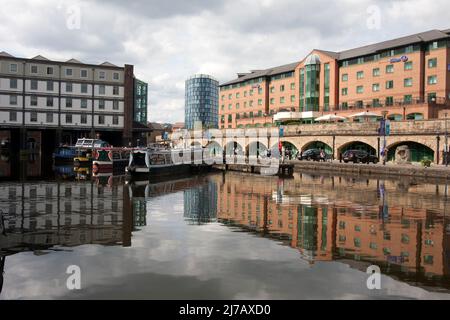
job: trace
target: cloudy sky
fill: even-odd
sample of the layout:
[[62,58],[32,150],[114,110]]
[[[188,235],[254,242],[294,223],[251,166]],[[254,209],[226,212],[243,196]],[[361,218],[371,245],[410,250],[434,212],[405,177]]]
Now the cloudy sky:
[[40,54],[50,59],[61,60],[75,58],[87,63],[100,63],[106,60],[119,65],[134,64],[136,76],[149,83],[149,121],[173,122],[184,120],[184,80],[194,73],[206,73],[212,75],[222,82],[233,79],[237,72],[266,68],[301,60],[308,52],[315,48],[337,51],[427,30],[450,28],[447,13],[450,9],[450,2],[446,0],[398,0],[394,1],[350,0],[331,1],[275,0],[117,0],[104,1],[20,0],[2,0],[0,12],[0,51],[6,51],[15,56],[30,57]]

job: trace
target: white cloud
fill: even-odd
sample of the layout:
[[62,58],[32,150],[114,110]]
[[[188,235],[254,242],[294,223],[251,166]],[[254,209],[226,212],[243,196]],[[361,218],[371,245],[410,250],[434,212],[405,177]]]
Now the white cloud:
[[[18,0],[2,2],[0,33],[2,49],[15,55],[29,57],[40,54],[52,59],[66,60],[72,57],[90,63],[99,63],[107,60],[117,64],[134,64],[136,76],[149,83],[149,120],[154,121],[184,121],[184,80],[194,73],[208,73],[222,81],[233,79],[236,73],[298,61],[314,48],[337,51],[431,29],[450,27],[445,13],[450,7],[450,2],[443,0],[436,0],[431,6],[427,0],[397,1],[345,0],[340,2],[284,0],[275,1],[239,0],[215,1],[134,1],[130,2],[114,1],[44,1]],[[81,29],[72,31],[66,27],[67,9],[69,5],[78,5],[81,9]],[[368,29],[366,22],[368,17],[367,8],[373,4],[380,8],[381,20],[380,29]]]

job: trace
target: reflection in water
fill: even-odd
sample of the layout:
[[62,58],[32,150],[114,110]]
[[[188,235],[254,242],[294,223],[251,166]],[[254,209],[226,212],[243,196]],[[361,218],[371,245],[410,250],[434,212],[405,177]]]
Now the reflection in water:
[[213,222],[217,220],[217,184],[213,181],[209,181],[208,183],[201,185],[197,187],[191,188],[184,191],[184,216],[186,220],[193,224],[201,224]]
[[123,184],[122,178],[116,178],[114,184],[111,176],[107,181],[95,180],[87,183],[67,182],[31,182],[0,184],[0,206],[2,231],[0,235],[0,256],[2,260],[2,269],[7,256],[26,251],[30,251],[37,255],[42,255],[52,251],[68,251],[62,247],[68,248],[86,244],[97,244],[109,246],[119,245],[126,246],[131,246],[132,214],[139,215],[145,214],[130,206],[124,206],[130,204],[128,190]]
[[[302,285],[321,286],[310,274],[297,283],[291,279],[302,276],[301,267],[319,267],[323,261],[334,274],[348,273],[335,265],[349,265],[354,272],[365,271],[370,264],[378,264],[384,274],[415,286],[447,292],[450,288],[450,223],[447,211],[447,189],[445,185],[420,184],[413,180],[389,181],[337,177],[298,175],[288,180],[234,173],[189,177],[171,181],[134,182],[126,183],[122,177],[105,176],[92,178],[86,173],[71,173],[60,167],[58,176],[68,179],[49,182],[31,181],[0,183],[0,229],[0,292],[3,285],[3,273],[6,257],[11,261],[23,252],[32,252],[31,268],[44,259],[50,265],[55,256],[63,261],[62,252],[86,258],[74,247],[101,245],[95,252],[106,266],[89,265],[91,272],[120,263],[124,284],[135,279],[137,284],[132,290],[144,294],[147,289],[138,285],[147,278],[155,282],[174,279],[174,292],[184,292],[177,277],[186,277],[203,265],[200,275],[193,274],[192,287],[198,288],[197,278],[226,279],[221,298],[230,298],[234,292],[252,293],[241,284],[248,279],[251,288],[269,287],[273,296],[296,298]],[[267,274],[275,270],[280,273],[272,283],[268,284]],[[112,274],[102,285],[108,285],[121,277]],[[121,285],[115,284],[105,297],[120,291]],[[5,283],[15,270],[11,267],[5,275]],[[86,180],[73,179],[79,174],[86,175]],[[282,274],[289,278],[288,283],[281,283]],[[19,290],[16,283],[9,283],[9,288]],[[108,251],[120,247],[127,247],[125,251]],[[211,296],[205,288],[199,296]],[[286,255],[293,255],[293,264],[289,260]],[[286,251],[280,250],[281,243]]]
[[275,239],[299,250],[303,258],[309,262],[338,260],[363,271],[371,264],[378,264],[384,273],[414,284],[441,287],[450,289],[450,234],[448,228],[450,221],[446,214],[446,198],[444,192],[445,186],[407,184],[388,181],[346,179],[333,177],[312,178],[304,175],[292,180],[280,180],[272,178],[249,177],[228,173],[226,182],[219,185],[218,192],[219,197],[218,214],[219,221],[231,225]]

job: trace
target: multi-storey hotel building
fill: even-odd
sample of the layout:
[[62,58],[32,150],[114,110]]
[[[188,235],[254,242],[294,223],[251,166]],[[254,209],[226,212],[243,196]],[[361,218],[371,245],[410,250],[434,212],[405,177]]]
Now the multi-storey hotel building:
[[72,59],[65,62],[53,61],[41,56],[37,56],[31,59],[20,58],[14,57],[5,52],[0,52],[0,120],[2,131],[2,138],[14,140],[19,130],[22,141],[27,139],[27,132],[34,131],[40,131],[42,135],[55,137],[55,144],[64,143],[72,144],[80,137],[99,137],[115,145],[127,144],[133,140],[133,133],[140,129],[139,120],[145,118],[143,124],[146,125],[147,107],[147,85],[134,77],[132,64],[121,67],[105,62],[99,65],[88,64]]
[[270,126],[276,121],[285,122],[293,121],[305,123],[313,121],[316,117],[330,113],[346,116],[367,110],[387,117],[392,120],[427,119],[443,117],[450,100],[450,29],[446,30],[433,30],[341,52],[333,52],[315,49],[301,61],[277,67],[261,70],[253,70],[248,73],[239,73],[237,78],[220,85],[219,115],[219,128],[228,128],[260,126]]

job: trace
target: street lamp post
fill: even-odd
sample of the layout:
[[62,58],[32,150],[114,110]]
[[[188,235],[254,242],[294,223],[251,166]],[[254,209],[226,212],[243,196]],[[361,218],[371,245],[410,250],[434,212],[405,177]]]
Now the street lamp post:
[[447,168],[448,164],[448,138],[447,121],[447,113],[445,113],[445,140],[444,153],[445,165]]
[[386,147],[386,116],[388,112],[387,111],[383,111],[382,113],[383,117],[383,124],[384,128],[382,128],[383,130],[383,149],[382,147],[383,153],[383,165],[387,164],[386,163],[387,156]]

